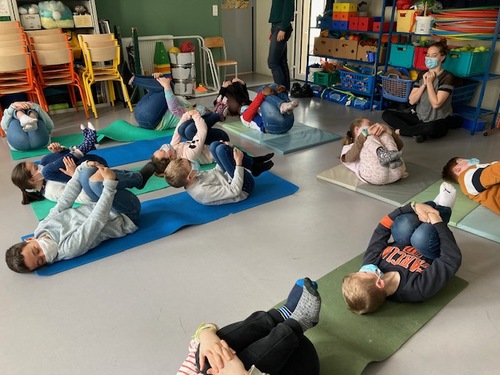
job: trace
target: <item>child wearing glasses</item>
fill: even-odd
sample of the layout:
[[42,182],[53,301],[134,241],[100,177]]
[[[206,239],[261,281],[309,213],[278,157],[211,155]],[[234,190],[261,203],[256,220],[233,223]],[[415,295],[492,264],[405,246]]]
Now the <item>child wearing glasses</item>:
[[450,128],[455,128],[455,119],[452,115],[452,94],[454,87],[454,76],[450,73],[443,69],[442,64],[445,60],[448,52],[448,48],[445,39],[430,45],[427,51],[427,55],[425,59],[425,64],[428,70],[420,72],[416,81],[414,84],[409,96],[409,104],[416,105],[415,113],[407,113],[389,109],[383,112],[382,117],[387,124],[393,128],[398,135],[405,136],[414,136],[417,143],[423,142],[428,138],[437,138],[445,136]]
[[217,164],[216,168],[206,171],[200,171],[198,163],[192,162],[185,158],[172,160],[165,169],[165,178],[168,184],[178,188],[183,187],[190,196],[200,204],[209,205],[217,205],[238,202],[246,199],[253,190],[255,184],[252,175],[259,175],[263,172],[271,169],[274,164],[270,159],[272,153],[261,157],[251,157],[226,142],[215,141],[210,146],[210,150]]
[[[456,198],[456,191],[450,183],[443,182],[440,187],[440,191],[434,201],[423,203],[412,202],[383,217],[374,232],[364,256],[363,265],[358,272],[350,273],[343,278],[342,292],[349,309],[358,314],[374,313],[386,299],[402,302],[419,302],[427,300],[440,291],[455,274],[461,265],[461,252],[452,233],[446,224],[450,219],[452,207]],[[393,242],[389,242],[392,234]]]

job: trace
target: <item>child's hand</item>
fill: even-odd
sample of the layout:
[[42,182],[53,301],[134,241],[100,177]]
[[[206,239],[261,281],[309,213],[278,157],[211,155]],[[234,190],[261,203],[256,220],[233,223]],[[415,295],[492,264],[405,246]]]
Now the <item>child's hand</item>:
[[226,88],[231,85],[231,81],[227,80],[226,80],[222,83],[222,87],[225,88]]
[[218,344],[220,352],[222,353],[223,365],[218,372],[213,368],[209,369],[206,374],[223,375],[243,375],[247,373],[243,364],[241,360],[235,355],[235,351],[229,347],[227,343],[223,339]]
[[431,221],[431,217],[430,219],[429,214],[433,214],[439,216],[439,212],[437,210],[430,206],[426,204],[420,203],[416,203],[415,206],[415,213],[417,214],[418,218],[421,222],[430,223]]
[[114,171],[111,169],[107,167],[100,166],[99,169],[100,172],[102,177],[105,179],[110,180],[115,180],[116,176]]
[[201,331],[199,337],[200,344],[199,353],[200,369],[204,369],[205,365],[205,361],[208,359],[212,368],[217,372],[224,366],[223,357],[225,354],[221,349],[220,345],[221,340],[213,329],[207,329]]
[[59,152],[65,149],[63,146],[62,146],[57,142],[53,142],[47,147],[50,152],[54,153]]
[[86,161],[87,166],[92,167],[98,168],[103,167],[105,166],[100,163],[96,161]]
[[171,90],[171,86],[170,81],[171,83],[171,78],[160,77],[156,79],[165,90]]
[[162,77],[162,73],[156,72],[152,74],[153,78],[156,79],[160,79],[158,78]]
[[237,166],[241,166],[242,165],[243,157],[243,152],[237,148],[235,146],[233,149],[233,157],[235,161]]
[[429,219],[431,224],[436,224],[434,223],[442,222],[442,218],[440,216],[439,212],[435,213],[436,212],[430,212],[428,213],[428,217]]
[[13,102],[11,105],[14,109],[19,110],[26,110],[32,108],[32,104],[28,102]]
[[72,177],[75,172],[76,168],[76,164],[74,160],[71,157],[67,156],[63,158],[63,162],[65,166],[65,168],[59,168],[60,171],[65,174],[71,177]]

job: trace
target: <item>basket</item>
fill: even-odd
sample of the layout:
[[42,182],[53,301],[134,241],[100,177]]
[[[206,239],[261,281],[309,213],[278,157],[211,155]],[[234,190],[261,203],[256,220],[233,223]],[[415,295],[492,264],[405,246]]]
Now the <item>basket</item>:
[[340,80],[341,88],[352,92],[364,95],[371,95],[375,82],[375,76],[365,74],[357,73],[341,70],[340,73]]
[[415,81],[411,80],[407,80],[399,78],[396,74],[390,74],[386,76],[381,76],[382,84],[382,93],[384,98],[394,101],[401,102],[407,102],[410,93],[413,85]]
[[469,103],[473,97],[476,89],[478,85],[478,82],[472,82],[462,86],[455,87],[452,94],[452,106],[454,107]]

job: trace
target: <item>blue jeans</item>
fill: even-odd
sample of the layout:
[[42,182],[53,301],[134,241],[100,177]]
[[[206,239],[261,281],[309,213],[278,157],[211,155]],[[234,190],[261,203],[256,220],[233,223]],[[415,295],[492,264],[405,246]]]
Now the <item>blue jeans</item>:
[[277,35],[280,30],[279,24],[273,24],[271,28],[271,37],[268,58],[268,66],[271,71],[273,77],[273,81],[278,84],[284,85],[290,91],[290,75],[287,58],[287,43],[292,33],[293,30],[290,26],[290,29],[286,31],[284,40],[280,42],[277,41]]
[[[153,76],[145,76],[137,75],[134,76],[133,85],[147,90],[147,92],[136,105],[134,109],[134,115],[137,122],[142,128],[153,129],[157,126],[168,109],[164,92],[164,88],[160,84]],[[167,77],[170,75],[165,75],[163,76]]]
[[[410,245],[416,249],[426,258],[432,260],[440,256],[440,241],[438,233],[432,224],[428,223],[424,223],[420,221],[415,213],[408,213],[396,217],[392,227],[392,236],[396,244],[402,247]],[[430,201],[425,203],[438,210],[441,217],[444,223],[448,223],[451,216],[451,208],[434,204],[435,202]]]
[[[125,189],[139,186],[143,180],[142,176],[139,172],[113,169],[114,172],[118,181],[117,190],[113,199],[112,210],[118,213],[127,215],[132,221],[137,222],[141,208],[140,202],[136,195],[130,191]],[[102,181],[94,182],[89,181],[90,177],[96,172],[97,168],[93,167],[83,167],[80,173],[79,180],[81,185],[86,194],[90,197],[92,201],[97,202],[103,191],[103,185]]]
[[45,155],[41,158],[40,163],[43,167],[42,174],[45,180],[61,182],[65,183],[69,181],[71,177],[67,175],[60,171],[60,168],[65,169],[63,159],[66,155],[72,158],[77,166],[87,160],[92,161],[96,161],[103,165],[107,166],[107,163],[105,159],[97,155],[88,154],[81,158],[78,158],[71,153],[70,154],[70,150],[67,149],[60,152],[52,153]]
[[[289,114],[282,114],[280,111],[280,105],[284,102],[290,102],[289,96],[285,93],[279,93],[281,94],[270,95],[266,96],[260,107],[260,110],[264,127],[266,132],[272,134],[280,134],[285,133],[293,127],[294,121],[294,117],[293,113]],[[274,88],[278,85],[270,85],[270,87]],[[259,89],[259,93],[262,89],[264,86]]]
[[[220,129],[214,129],[212,128],[220,119],[219,115],[214,112],[208,112],[202,116],[200,116],[204,119],[207,126],[207,136],[204,144],[210,145],[212,142],[222,140],[229,141],[229,137],[226,132]],[[190,119],[179,125],[178,129],[179,135],[187,140],[192,140],[197,133],[197,129],[195,125],[194,120]]]
[[6,134],[8,143],[17,150],[22,151],[27,151],[44,147],[49,143],[50,135],[48,130],[44,122],[41,118],[38,118],[37,129],[29,132],[25,132],[22,127],[19,120],[15,115],[10,122]]
[[[223,143],[217,141],[210,144],[210,150],[217,164],[221,167],[223,171],[228,173],[232,179],[234,176],[234,172],[236,167],[236,163],[233,156],[233,148]],[[254,180],[252,176],[247,170],[253,168],[253,159],[244,153],[243,162],[242,164],[245,169],[244,172],[244,180],[242,190],[249,194],[253,191],[255,184]]]

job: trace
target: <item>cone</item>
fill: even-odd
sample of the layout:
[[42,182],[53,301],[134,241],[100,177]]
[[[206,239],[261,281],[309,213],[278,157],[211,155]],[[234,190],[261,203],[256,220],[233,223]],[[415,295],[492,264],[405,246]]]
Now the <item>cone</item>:
[[154,71],[159,73],[166,74],[171,74],[170,63],[169,57],[164,45],[162,41],[157,41],[155,45],[154,64]]

